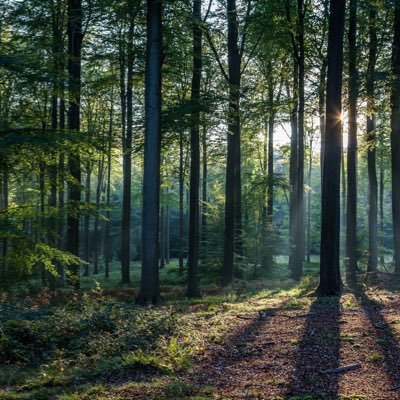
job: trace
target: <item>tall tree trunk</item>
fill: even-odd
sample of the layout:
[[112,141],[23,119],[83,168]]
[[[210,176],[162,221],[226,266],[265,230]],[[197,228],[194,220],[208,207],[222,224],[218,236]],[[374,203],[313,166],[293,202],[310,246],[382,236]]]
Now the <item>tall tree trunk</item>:
[[[84,216],[83,225],[84,223],[83,230],[83,259],[85,262],[84,272],[84,276],[89,276],[90,258],[90,214],[87,210]],[[90,160],[86,162],[86,168],[85,191],[85,202],[88,207],[90,205],[91,197],[91,177],[92,163]]]
[[208,177],[207,154],[207,129],[205,121],[202,128],[202,207],[201,222],[202,236],[203,252],[202,257],[206,258],[207,254],[207,205],[208,201],[207,194],[207,181]]
[[348,37],[349,43],[349,58],[348,71],[349,75],[348,120],[348,138],[347,161],[347,210],[346,233],[346,252],[345,256],[346,274],[346,280],[348,284],[352,285],[356,284],[357,257],[357,109],[358,87],[357,56],[357,0],[350,0],[350,16]]
[[180,131],[179,148],[179,272],[182,276],[184,269],[184,209],[184,170],[183,137],[183,133],[184,132]]
[[111,96],[110,116],[109,121],[108,144],[107,155],[107,173],[106,196],[106,217],[104,231],[104,243],[103,247],[104,251],[105,277],[107,280],[109,277],[109,267],[111,255],[110,252],[110,218],[111,214],[110,209],[111,186],[112,154],[112,144],[113,126],[114,104],[113,92],[112,91]]
[[[38,238],[41,242],[46,242],[45,227],[45,165],[43,159],[39,163],[39,172],[38,176],[39,184],[39,202],[40,220],[39,225],[40,229],[39,233]],[[42,265],[41,270],[41,277],[42,285],[45,285],[47,281],[48,275],[44,265]],[[42,125],[43,132],[46,128],[44,122]]]
[[[165,208],[165,261],[166,265],[169,265],[170,261],[170,208],[168,202]],[[168,187],[167,189],[167,200],[169,196],[168,193]]]
[[270,62],[268,68],[268,101],[269,107],[268,130],[268,144],[264,150],[268,154],[264,154],[264,161],[266,157],[267,165],[264,165],[264,175],[267,171],[267,193],[266,216],[263,222],[265,225],[264,240],[265,246],[265,250],[263,270],[267,272],[271,272],[273,267],[273,249],[270,243],[271,243],[271,234],[273,230],[273,213],[274,179],[274,150],[273,146],[274,142],[274,122],[275,118],[274,103],[274,86],[272,76],[272,66]]
[[[3,161],[1,166],[2,168],[2,191],[1,195],[2,199],[2,209],[7,210],[9,206],[9,187],[8,170],[6,160],[1,160]],[[8,241],[6,237],[3,237],[2,239],[1,268],[2,280],[3,284],[6,281],[8,273],[8,268],[6,258],[8,250]]]
[[368,192],[369,208],[368,214],[369,226],[369,245],[368,272],[374,272],[377,270],[378,250],[377,223],[378,204],[377,201],[378,190],[376,166],[376,146],[375,115],[375,76],[374,78],[377,53],[377,45],[376,16],[377,12],[376,7],[372,1],[369,5],[369,51],[367,75],[366,89],[368,114],[367,117],[367,148],[368,170],[369,194]]
[[297,183],[296,187],[297,191],[296,202],[296,240],[295,238],[296,247],[293,278],[298,279],[303,275],[304,250],[305,246],[304,241],[304,236],[305,232],[304,225],[304,125],[305,103],[305,67],[304,62],[305,58],[304,39],[304,18],[305,14],[304,5],[304,0],[297,0],[298,28],[298,46],[299,86],[298,90],[299,96],[298,121],[298,148]]
[[391,142],[392,186],[392,207],[393,229],[393,245],[394,253],[395,273],[400,274],[400,0],[395,0],[393,34],[392,61],[392,74],[391,105]]
[[122,213],[122,228],[121,251],[121,284],[131,284],[130,273],[130,258],[131,254],[130,249],[131,212],[131,190],[132,168],[132,139],[133,117],[133,66],[134,56],[133,52],[134,24],[133,17],[129,14],[131,19],[129,27],[127,49],[127,71],[126,94],[126,134],[123,140],[123,190]]
[[318,106],[319,110],[320,130],[321,143],[320,148],[320,166],[321,184],[322,188],[323,164],[324,160],[323,159],[325,143],[325,105],[326,85],[327,63],[327,58],[325,57],[322,62],[320,74],[319,85],[319,95]]
[[[65,247],[65,203],[65,155],[61,153],[58,159],[58,171],[59,169],[58,178],[58,213],[59,217],[58,224],[58,248],[64,251]],[[64,131],[65,127],[65,102],[63,98],[64,94],[64,85],[65,84],[61,83],[61,95],[59,109],[59,122],[60,132]],[[58,265],[58,273],[60,277],[60,284],[63,285],[65,284],[65,271],[63,265]],[[64,65],[62,69],[64,72]]]
[[234,251],[237,250],[240,255],[241,249],[241,200],[239,196],[241,192],[240,185],[240,117],[239,112],[240,90],[240,82],[241,78],[240,69],[240,55],[238,47],[238,28],[236,0],[227,0],[228,27],[228,55],[229,77],[229,100],[228,123],[228,139],[227,158],[226,181],[224,253],[222,276],[222,285],[227,286],[232,283],[234,270]]
[[385,253],[384,244],[384,171],[383,160],[383,156],[381,153],[380,172],[379,198],[380,214],[380,232],[379,236],[380,252],[379,250],[380,256],[380,264],[384,266],[384,257]]
[[326,109],[326,126],[323,173],[322,196],[321,250],[320,269],[320,283],[317,291],[320,296],[339,294],[341,288],[341,283],[339,263],[340,231],[340,169],[341,165],[342,133],[341,113],[342,109],[341,96],[342,92],[343,53],[344,18],[346,0],[330,0],[330,7],[328,45],[328,63]]
[[[344,150],[342,145],[341,169],[341,233],[346,231],[346,180],[346,176],[345,163],[346,159]],[[341,253],[345,254],[345,234],[341,234]]]
[[[52,153],[51,158],[52,165],[49,172],[50,188],[50,194],[48,202],[49,212],[49,221],[48,238],[50,245],[57,248],[57,219],[55,215],[57,204],[57,161],[57,155]],[[58,100],[57,96],[59,92],[59,85],[57,81],[53,83],[53,91],[51,105],[51,130],[57,130],[58,126]],[[57,76],[59,80],[58,71],[58,54],[56,53],[57,45],[53,42],[53,64],[54,72]],[[54,275],[50,273],[48,276],[49,280],[49,287],[52,292],[56,289],[56,279]],[[54,27],[54,21],[53,24],[53,41],[56,42],[56,34],[57,32]]]
[[309,154],[308,177],[308,185],[309,187],[307,199],[307,233],[306,256],[306,260],[309,264],[310,263],[311,257],[311,208],[312,192],[311,188],[312,182],[312,161],[313,145],[313,141],[314,140],[310,139],[309,148]]
[[293,79],[293,91],[292,108],[290,112],[291,137],[290,150],[289,172],[290,188],[289,213],[289,268],[292,278],[296,278],[296,267],[295,263],[296,247],[296,231],[297,209],[297,204],[296,200],[297,196],[297,180],[298,167],[297,169],[298,161],[298,85],[298,66],[297,62],[294,62]]
[[[69,88],[68,130],[79,132],[80,128],[80,103],[81,81],[81,48],[83,36],[82,31],[82,7],[81,0],[68,0],[68,66]],[[69,172],[73,180],[68,184],[68,199],[69,207],[77,207],[81,197],[81,192],[80,188],[81,182],[81,173],[80,158],[79,154],[69,154],[68,161]],[[74,255],[79,256],[79,213],[75,208],[74,212],[69,212],[67,219],[67,250]],[[79,265],[69,265],[71,281],[75,288],[79,289],[80,285],[79,274]]]
[[190,194],[189,217],[189,230],[188,241],[189,245],[188,252],[188,278],[187,297],[198,297],[200,294],[199,290],[198,275],[199,241],[199,222],[200,212],[199,205],[200,167],[200,97],[202,64],[202,51],[201,0],[193,0],[193,69],[191,93],[191,125],[190,148],[191,155],[190,174]]
[[160,263],[159,268],[161,269],[165,267],[165,206],[161,204],[160,215],[160,230],[159,234],[160,250]]
[[147,0],[147,37],[146,60],[145,95],[145,134],[144,157],[143,198],[142,233],[142,271],[140,292],[136,302],[140,304],[160,304],[162,300],[160,295],[158,262],[159,250],[158,242],[159,224],[159,213],[160,197],[159,193],[160,181],[161,111],[161,55],[162,33],[162,0]]
[[104,162],[105,164],[104,153],[98,163],[97,183],[95,200],[96,208],[96,212],[94,221],[93,242],[93,274],[99,274],[99,255],[100,251],[99,230],[99,222],[100,206],[101,194],[103,185],[104,175]]

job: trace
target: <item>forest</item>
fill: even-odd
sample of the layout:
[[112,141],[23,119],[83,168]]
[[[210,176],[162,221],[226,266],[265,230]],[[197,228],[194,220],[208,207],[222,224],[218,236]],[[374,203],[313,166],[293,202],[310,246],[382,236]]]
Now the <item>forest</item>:
[[180,400],[234,399],[305,400],[400,400],[400,0],[3,0],[0,4],[0,399],[61,400],[97,399]]

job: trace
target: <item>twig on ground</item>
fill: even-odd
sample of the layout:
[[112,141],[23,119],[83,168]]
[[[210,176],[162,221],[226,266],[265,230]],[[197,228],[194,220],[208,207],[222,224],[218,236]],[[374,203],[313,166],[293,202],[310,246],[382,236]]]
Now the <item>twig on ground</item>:
[[357,363],[358,364],[352,364],[340,367],[334,369],[330,369],[321,371],[321,373],[326,374],[335,374],[357,369],[361,368],[361,364]]

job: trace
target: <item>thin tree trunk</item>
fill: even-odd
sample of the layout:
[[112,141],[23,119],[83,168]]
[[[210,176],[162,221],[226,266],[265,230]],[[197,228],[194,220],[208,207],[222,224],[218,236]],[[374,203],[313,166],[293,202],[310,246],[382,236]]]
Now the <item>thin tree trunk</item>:
[[[89,276],[90,256],[90,214],[87,210],[84,216],[83,227],[83,259],[85,262],[84,272],[84,276]],[[91,199],[91,178],[92,162],[87,160],[86,167],[86,171],[85,194],[85,203],[89,207]]]
[[320,153],[320,164],[321,184],[322,188],[323,165],[324,161],[323,159],[325,143],[325,103],[326,85],[327,63],[327,58],[324,58],[322,63],[319,82],[319,100],[318,105],[319,109],[320,131],[321,140]]
[[297,0],[298,22],[298,43],[299,87],[298,91],[299,95],[298,122],[298,146],[297,183],[296,187],[297,191],[296,202],[296,240],[295,238],[296,248],[293,278],[298,279],[303,275],[304,249],[305,251],[304,236],[305,232],[304,225],[304,125],[305,103],[305,68],[304,61],[305,57],[304,40],[304,18],[305,14],[304,5],[304,0]]
[[[50,184],[50,194],[48,202],[49,212],[49,227],[47,236],[50,244],[54,247],[57,247],[57,219],[55,215],[57,204],[57,154],[52,154],[51,158],[52,164],[49,172]],[[53,91],[51,107],[51,130],[57,130],[58,124],[58,101],[57,94],[59,91],[59,85],[56,81],[53,85]],[[53,63],[54,73],[57,74],[58,62],[58,57],[56,51],[59,47],[53,42]],[[56,277],[51,273],[48,274],[49,282],[49,289],[53,292],[56,288]],[[57,32],[54,28],[54,20],[53,23],[53,39],[56,43],[56,34]]]
[[348,137],[347,162],[347,206],[346,241],[346,253],[345,257],[346,273],[346,280],[349,285],[354,285],[356,282],[357,260],[357,103],[358,93],[357,58],[357,0],[350,0],[350,19],[348,36],[349,44],[349,62],[348,66],[349,78],[348,117],[349,130]]
[[202,64],[202,51],[201,0],[193,0],[193,70],[191,92],[191,116],[190,151],[191,155],[190,174],[190,203],[189,207],[188,264],[188,278],[187,297],[198,297],[200,294],[199,290],[198,275],[199,241],[199,226],[200,210],[199,206],[200,200],[199,194],[200,180],[200,97]]
[[[9,187],[8,170],[6,160],[3,160],[2,171],[2,209],[7,210],[9,206]],[[8,241],[6,237],[2,237],[2,255],[1,253],[2,258],[1,264],[2,272],[2,278],[5,279],[1,281],[5,283],[8,273],[8,268],[6,258],[8,250]]]
[[297,169],[298,161],[298,90],[298,64],[294,61],[293,82],[293,93],[292,106],[290,118],[291,130],[290,157],[289,165],[290,171],[289,170],[290,189],[289,212],[289,268],[292,278],[296,278],[296,267],[295,263],[296,245],[295,239],[297,214],[296,199],[297,189],[296,189],[298,178],[297,180],[298,167]]
[[[345,157],[345,153],[342,145],[341,169],[341,176],[342,180],[341,187],[341,232],[345,232],[346,230],[346,182]],[[345,233],[344,236],[342,234],[341,241],[341,253],[345,254]]]
[[[170,262],[170,208],[168,203],[167,203],[165,211],[165,262],[167,266]],[[167,189],[167,200],[168,198],[168,187]]]
[[161,269],[165,267],[165,206],[163,205],[161,206],[160,215],[160,231],[159,235],[160,247],[160,264],[159,268]]
[[109,278],[110,250],[110,218],[111,214],[110,209],[111,186],[112,154],[112,144],[113,126],[114,104],[113,91],[111,97],[111,102],[109,124],[108,142],[107,157],[107,175],[106,198],[106,216],[104,232],[104,243],[103,247],[104,251],[105,277],[107,279]]
[[378,250],[377,223],[378,205],[377,201],[378,189],[376,167],[376,144],[375,117],[375,76],[374,78],[377,53],[376,11],[376,7],[373,3],[369,3],[369,53],[366,88],[368,113],[367,118],[367,145],[368,173],[369,191],[368,195],[369,205],[368,215],[369,227],[369,245],[368,272],[374,272],[377,270]]
[[99,255],[100,251],[99,232],[99,223],[100,203],[104,177],[104,166],[105,158],[104,160],[104,153],[101,158],[98,162],[98,167],[97,182],[95,203],[96,205],[96,212],[94,221],[93,244],[93,274],[99,274]]
[[383,159],[383,155],[381,155],[380,176],[379,195],[380,217],[380,232],[379,236],[380,240],[380,264],[384,266],[384,255],[385,251],[384,244],[384,172]]
[[312,182],[312,162],[313,142],[310,138],[309,153],[308,178],[308,185],[309,187],[307,199],[307,237],[306,256],[306,260],[309,264],[310,263],[311,257],[311,208],[312,192],[311,188]]
[[132,140],[133,118],[133,66],[134,56],[133,51],[134,29],[134,22],[132,16],[129,27],[127,49],[127,71],[126,94],[126,134],[123,140],[123,190],[122,213],[122,227],[121,250],[121,284],[131,284],[130,273],[130,261],[131,253],[130,249],[131,213],[131,190],[132,168]]
[[204,121],[202,132],[202,205],[201,224],[203,251],[202,257],[206,258],[207,254],[207,205],[208,201],[207,194],[207,181],[208,177],[207,156],[207,127]]
[[268,246],[268,243],[271,243],[271,234],[273,230],[273,207],[274,185],[274,150],[273,146],[274,142],[274,121],[275,117],[274,106],[274,88],[272,76],[272,66],[269,62],[268,71],[268,101],[269,107],[268,130],[268,144],[264,150],[267,154],[263,156],[267,159],[267,165],[264,166],[265,170],[263,174],[267,174],[267,193],[266,216],[264,221],[265,227],[264,237],[265,249],[263,268],[267,273],[272,271],[273,265],[273,250],[271,245]]
[[179,272],[182,276],[184,269],[184,254],[183,256],[184,248],[184,179],[183,162],[184,164],[183,157],[183,133],[181,130],[180,134],[179,145],[179,202]]
[[[45,242],[45,184],[45,165],[43,160],[39,164],[39,174],[38,178],[39,182],[39,202],[40,220],[39,224],[40,230],[38,238],[41,242]],[[46,285],[48,274],[46,270],[44,264],[41,267],[41,277],[42,285]],[[44,123],[42,129],[45,130]]]
[[[80,131],[80,104],[81,82],[81,48],[83,36],[82,31],[82,7],[81,0],[68,0],[68,59],[69,93],[68,126],[69,131]],[[69,207],[75,208],[80,201],[81,197],[81,176],[80,155],[75,153],[69,155],[68,160],[69,173],[73,179],[69,184],[68,191],[68,199]],[[67,219],[67,250],[74,255],[79,256],[79,213],[75,209],[73,213],[69,212]],[[80,285],[79,274],[79,265],[69,265],[71,281],[75,288],[79,289]]]

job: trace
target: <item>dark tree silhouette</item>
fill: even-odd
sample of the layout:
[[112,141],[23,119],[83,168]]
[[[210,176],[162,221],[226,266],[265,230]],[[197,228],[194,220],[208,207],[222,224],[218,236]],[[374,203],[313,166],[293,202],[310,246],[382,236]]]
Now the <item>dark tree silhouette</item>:
[[317,292],[320,296],[339,294],[341,287],[341,282],[339,265],[340,203],[340,175],[342,144],[342,126],[341,117],[342,105],[341,98],[342,92],[343,53],[344,18],[346,0],[330,0],[330,7],[328,45],[328,62],[326,108],[326,124],[322,192],[322,213],[321,238],[320,283]]
[[392,149],[391,153],[392,165],[392,203],[394,251],[395,272],[400,274],[400,0],[395,0],[394,15],[394,30],[392,54],[392,74],[391,113],[391,145]]
[[[81,0],[68,0],[68,23],[67,27],[68,39],[68,85],[69,97],[68,120],[68,127],[69,131],[80,131],[80,104],[81,82],[81,50],[83,37],[82,28],[82,7]],[[68,200],[70,207],[75,206],[80,202],[81,196],[81,167],[79,154],[69,154],[68,163],[69,172],[72,178],[69,183],[68,190]],[[67,250],[74,255],[79,256],[79,216],[76,210],[69,213],[67,219]],[[71,278],[75,287],[79,288],[80,284],[79,279],[79,265],[72,265],[70,268]]]
[[239,110],[240,94],[241,72],[240,70],[241,58],[238,41],[238,24],[236,0],[227,0],[228,34],[229,100],[228,125],[228,141],[227,160],[226,183],[225,221],[224,254],[222,284],[225,286],[231,284],[233,277],[233,272],[234,250],[241,252],[241,244],[238,245],[237,241],[241,242],[241,190],[240,167],[240,119]]
[[130,257],[131,253],[130,248],[131,234],[130,236],[131,226],[131,189],[132,167],[132,142],[133,108],[133,73],[134,51],[133,47],[134,33],[134,15],[130,8],[128,14],[130,20],[129,24],[127,46],[127,55],[126,59],[127,67],[126,92],[126,131],[122,138],[123,148],[123,184],[122,219],[121,228],[122,226],[121,249],[121,283],[126,284],[130,284]]
[[199,296],[198,279],[199,236],[199,217],[200,219],[199,200],[200,170],[200,94],[202,66],[202,39],[201,16],[201,0],[193,0],[193,69],[191,93],[192,110],[191,113],[191,138],[190,148],[191,154],[190,177],[190,199],[189,222],[188,275],[188,283],[187,294],[190,298]]
[[349,46],[349,61],[348,68],[349,76],[348,119],[349,127],[348,140],[347,163],[347,212],[346,235],[346,277],[348,283],[354,284],[356,280],[357,258],[356,248],[357,214],[357,106],[358,88],[357,65],[357,46],[356,42],[357,24],[357,0],[351,0],[349,6],[349,30],[348,34]]
[[367,105],[368,112],[367,119],[367,148],[368,170],[368,181],[369,185],[368,200],[369,205],[368,216],[369,245],[368,272],[375,272],[377,268],[378,253],[377,222],[378,205],[377,203],[378,191],[376,165],[376,150],[375,111],[374,112],[375,104],[375,68],[377,56],[377,47],[378,49],[376,19],[377,10],[375,5],[372,1],[369,5],[369,19],[368,23],[369,37],[369,49],[367,73],[366,85]]
[[146,57],[145,96],[145,137],[144,160],[143,193],[142,234],[142,271],[140,292],[136,302],[141,305],[150,304],[160,304],[162,300],[160,295],[158,262],[159,256],[159,239],[160,183],[160,158],[161,136],[161,67],[162,25],[162,0],[147,0],[147,34]]

